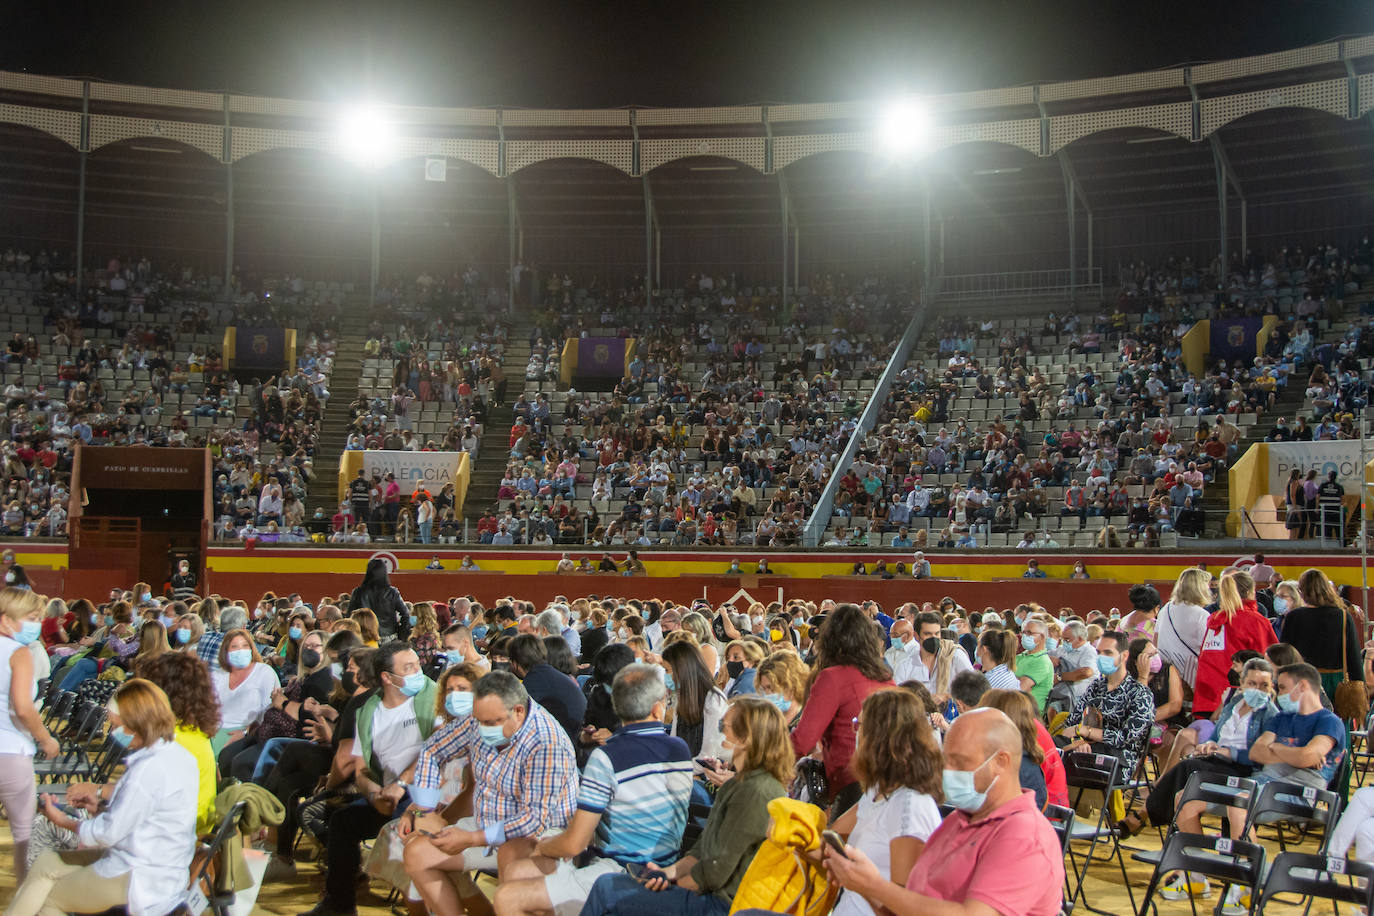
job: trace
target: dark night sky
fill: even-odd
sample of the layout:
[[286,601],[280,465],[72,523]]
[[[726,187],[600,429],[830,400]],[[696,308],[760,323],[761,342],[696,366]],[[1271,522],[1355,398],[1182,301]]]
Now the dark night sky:
[[1094,76],[1278,50],[1374,30],[1374,4],[1360,0],[1191,0],[1018,2],[985,0],[856,0],[784,4],[769,0],[705,0],[438,2],[324,2],[320,0],[184,0],[175,4],[106,2],[78,14],[72,3],[11,3],[0,38],[0,68],[183,88],[294,96],[334,101],[368,97],[396,103],[533,107],[699,105],[885,97],[904,92],[945,91]]

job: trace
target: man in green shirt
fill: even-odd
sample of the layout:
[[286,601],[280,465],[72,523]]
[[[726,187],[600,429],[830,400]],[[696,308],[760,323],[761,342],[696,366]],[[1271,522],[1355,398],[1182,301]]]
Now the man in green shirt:
[[1054,675],[1053,663],[1048,656],[1046,644],[1048,633],[1046,623],[1038,618],[1027,618],[1022,628],[1021,640],[1023,651],[1016,657],[1015,672],[1019,679],[1022,690],[1030,692],[1036,702],[1040,712],[1044,711],[1049,692],[1053,685]]

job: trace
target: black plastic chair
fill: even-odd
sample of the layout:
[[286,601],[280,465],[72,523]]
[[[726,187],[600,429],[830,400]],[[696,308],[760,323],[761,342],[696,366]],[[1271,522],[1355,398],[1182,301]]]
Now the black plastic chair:
[[[1224,902],[1227,889],[1232,885],[1243,886],[1251,890],[1248,912],[1254,914],[1265,861],[1265,849],[1260,845],[1227,838],[1180,832],[1175,832],[1166,843],[1146,890],[1137,916],[1147,916],[1152,906],[1158,912],[1158,907],[1153,902],[1153,896],[1164,877],[1175,871],[1184,871],[1186,884],[1188,873],[1199,874],[1222,881],[1221,898]],[[1196,902],[1190,895],[1189,901],[1193,914],[1197,914]]]
[[192,876],[183,900],[172,912],[181,916],[197,916],[208,907],[218,916],[226,916],[235,899],[235,891],[231,888],[222,888],[218,886],[225,871],[217,862],[231,833],[238,829],[238,823],[246,806],[246,802],[239,802],[232,807],[221,820],[208,842],[201,844],[197,850],[200,861]]
[[1249,807],[1246,825],[1246,835],[1251,837],[1255,826],[1275,826],[1281,851],[1287,851],[1283,828],[1285,824],[1297,825],[1304,831],[1318,826],[1323,832],[1321,851],[1325,852],[1327,839],[1341,809],[1341,798],[1332,791],[1280,781],[1272,781],[1262,786]]
[[[1231,807],[1247,807],[1256,794],[1256,784],[1254,780],[1235,776],[1223,776],[1194,772],[1190,776],[1176,804],[1173,817],[1162,840],[1166,843],[1168,838],[1178,831],[1177,818],[1184,805],[1192,801],[1201,801],[1208,805],[1208,810]],[[1160,849],[1134,852],[1132,856],[1133,860],[1152,864],[1156,864],[1161,860],[1163,845]],[[1222,827],[1223,831],[1229,830],[1229,821],[1223,816]]]
[[[1061,856],[1069,855],[1069,846],[1076,815],[1073,809],[1057,805],[1047,804],[1043,813],[1055,831],[1061,845]],[[1068,880],[1068,869],[1065,869],[1065,875],[1062,912],[1066,914],[1071,913],[1074,905]]]
[[1282,851],[1275,859],[1265,881],[1257,912],[1261,913],[1275,896],[1282,893],[1294,893],[1303,897],[1330,900],[1339,915],[1339,903],[1343,902],[1364,907],[1367,913],[1374,912],[1374,866],[1340,857]]
[[1084,879],[1098,844],[1104,841],[1112,848],[1108,859],[1115,858],[1118,862],[1133,910],[1135,903],[1121,848],[1119,835],[1109,818],[1111,792],[1122,789],[1120,778],[1121,761],[1116,756],[1081,752],[1063,755],[1068,788],[1078,791],[1072,800],[1075,810],[1086,791],[1097,791],[1103,795],[1096,822],[1077,819],[1069,825],[1069,840],[1089,843],[1081,870],[1071,846],[1068,852],[1070,863],[1076,878],[1076,886],[1069,902],[1071,909],[1081,898],[1087,909],[1105,916],[1117,916],[1117,914],[1093,907],[1084,897]]

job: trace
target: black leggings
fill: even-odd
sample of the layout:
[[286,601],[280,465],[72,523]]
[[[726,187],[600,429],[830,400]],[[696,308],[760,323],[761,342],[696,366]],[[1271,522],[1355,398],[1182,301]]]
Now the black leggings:
[[1214,755],[1186,758],[1160,776],[1146,800],[1146,810],[1151,824],[1158,826],[1165,826],[1172,822],[1175,811],[1175,796],[1185,788],[1193,772],[1224,778],[1228,776],[1249,777],[1254,767]]

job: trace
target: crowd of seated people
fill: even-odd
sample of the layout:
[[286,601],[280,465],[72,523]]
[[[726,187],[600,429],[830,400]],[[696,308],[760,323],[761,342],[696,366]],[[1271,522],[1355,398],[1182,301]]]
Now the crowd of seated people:
[[[209,448],[215,459],[216,536],[229,538],[246,529],[252,537],[302,539],[301,518],[333,358],[338,302],[294,277],[271,277],[216,290],[187,267],[160,274],[147,259],[114,258],[90,276],[86,294],[78,297],[70,276],[52,267],[63,260],[49,256],[31,261],[41,282],[13,320],[41,322],[44,340],[15,331],[3,356],[4,389],[8,426],[2,452],[6,498],[0,525],[8,536],[65,536],[68,486],[75,443]],[[224,369],[216,339],[231,322],[296,328],[299,342],[295,369],[246,386]]]
[[[1155,268],[1132,265],[1123,270],[1121,291],[1114,307],[1093,313],[1052,312],[1042,321],[945,316],[934,322],[924,353],[902,370],[883,407],[875,430],[841,481],[828,542],[842,547],[877,532],[904,546],[978,546],[997,534],[1033,533],[1046,517],[1104,520],[1089,536],[1130,546],[1156,546],[1162,533],[1200,534],[1206,522],[1200,505],[1207,486],[1237,458],[1246,426],[1266,419],[1291,378],[1310,371],[1308,394],[1326,405],[1359,406],[1368,395],[1356,361],[1365,332],[1354,327],[1339,341],[1325,341],[1316,322],[1340,313],[1335,298],[1354,289],[1367,270],[1326,246],[1310,254],[1280,252],[1281,272],[1269,265],[1207,300],[1200,293],[1216,281],[1183,258]],[[1198,318],[1276,315],[1262,355],[1247,363],[1217,359],[1197,378],[1182,370],[1182,339]],[[1306,419],[1298,418],[1306,438],[1339,438],[1343,427],[1333,419],[1306,434]],[[1343,364],[1329,372],[1322,363],[1340,353]]]
[[[0,725],[0,800],[8,813],[18,890],[8,913],[97,912],[121,905],[165,913],[186,889],[197,838],[213,831],[233,799],[257,798],[272,859],[255,894],[318,898],[311,916],[354,913],[359,903],[397,890],[409,913],[607,913],[648,910],[723,916],[732,909],[777,908],[777,863],[827,876],[845,896],[807,900],[813,912],[918,914],[973,900],[997,912],[1051,916],[1063,905],[1066,855],[1045,812],[1070,805],[1074,764],[1114,760],[1127,780],[1148,764],[1159,772],[1152,791],[1112,825],[1126,836],[1155,821],[1200,833],[1201,806],[1175,800],[1192,773],[1307,789],[1341,789],[1349,725],[1328,709],[1340,683],[1374,686],[1374,671],[1361,659],[1364,618],[1317,568],[1285,581],[1270,566],[1182,571],[1167,603],[1149,585],[1130,586],[1127,613],[1030,605],[969,611],[949,597],[938,605],[779,601],[747,608],[640,598],[556,598],[542,606],[517,598],[406,602],[376,558],[355,590],[308,603],[298,594],[247,599],[202,594],[184,573],[159,596],[146,584],[69,604],[35,595],[17,566],[0,595],[0,685],[12,702]],[[33,756],[60,753],[43,707],[73,689],[81,710],[99,707],[124,758],[111,783],[74,782],[62,798],[33,792]],[[1367,788],[1333,831],[1329,855],[1369,860],[1370,807]],[[1209,896],[1206,877],[1184,872],[1160,875],[1165,899]],[[1228,813],[1234,838],[1260,842],[1239,799]],[[1221,912],[1245,913],[1256,889],[1232,885]],[[787,824],[806,825],[810,854],[793,859]],[[843,850],[819,844],[823,826],[843,837]],[[322,892],[304,864],[310,858],[324,868]]]
[[[892,341],[888,326],[903,313],[903,293],[877,279],[818,278],[787,321],[779,316],[776,296],[703,277],[695,288],[636,311],[624,302],[604,315],[619,332],[636,338],[636,350],[619,385],[607,393],[569,391],[555,401],[546,390],[516,398],[509,459],[493,511],[485,517],[477,535],[486,543],[658,544],[793,544],[865,402],[865,390],[880,373]],[[780,348],[765,348],[766,327],[777,324]],[[588,329],[569,324],[563,335],[583,334]]]

